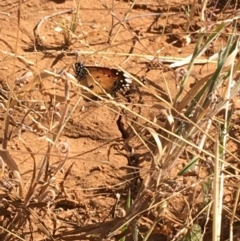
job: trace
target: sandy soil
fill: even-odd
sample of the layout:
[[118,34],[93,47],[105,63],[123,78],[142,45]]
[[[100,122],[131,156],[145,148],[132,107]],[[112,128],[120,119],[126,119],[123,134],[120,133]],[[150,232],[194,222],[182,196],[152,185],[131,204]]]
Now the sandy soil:
[[[18,1],[5,1],[0,2],[0,19],[1,23],[0,32],[0,80],[2,84],[2,89],[7,88],[5,82],[12,88],[16,79],[29,70],[41,72],[45,69],[52,71],[59,71],[64,69],[74,74],[72,67],[76,61],[75,52],[80,51],[79,59],[87,65],[99,65],[114,68],[120,66],[125,70],[139,77],[143,76],[149,80],[146,84],[149,90],[153,89],[158,92],[161,97],[166,97],[166,93],[170,92],[173,97],[177,90],[174,70],[166,70],[167,63],[162,64],[156,61],[149,64],[146,56],[169,56],[177,58],[186,57],[193,52],[195,45],[194,35],[189,45],[184,46],[182,39],[187,22],[183,7],[181,9],[178,1],[160,1],[150,0],[143,4],[137,4],[130,10],[132,1],[90,0],[81,0],[79,25],[72,37],[72,42],[68,47],[64,43],[63,31],[67,29],[73,17],[71,10],[74,6],[74,1],[25,0],[22,5],[20,29],[18,41],[16,46],[18,26],[17,20],[18,6]],[[54,203],[57,216],[67,220],[75,221],[79,226],[111,220],[112,209],[117,199],[115,194],[121,194],[119,206],[124,208],[128,189],[132,190],[133,199],[136,192],[136,176],[129,165],[126,151],[123,147],[123,130],[128,128],[126,121],[121,119],[120,114],[121,109],[103,101],[88,101],[81,99],[61,135],[56,141],[56,148],[51,154],[50,163],[53,169],[62,158],[57,147],[64,142],[68,143],[70,150],[69,156],[62,170],[54,184],[59,197]],[[19,166],[25,186],[25,192],[29,186],[33,168],[33,156],[37,164],[41,161],[48,148],[47,140],[27,131],[19,132],[19,127],[11,126],[11,134],[8,146],[10,153]],[[156,115],[159,110],[150,107],[159,102],[144,87],[140,87],[141,96],[136,90],[131,96],[131,102],[127,105],[148,119],[153,111]],[[144,148],[139,148],[140,142],[138,138],[133,138],[131,144],[145,159],[136,166],[140,169],[140,175],[143,179],[149,171],[148,151]],[[36,89],[24,98],[24,104],[29,107],[32,103],[28,100],[34,100],[47,106],[50,100],[48,96],[43,96],[41,92]],[[215,66],[210,64],[206,66],[197,65],[192,72],[199,78],[206,75],[214,70]],[[158,228],[153,234],[151,240],[167,240],[168,231]],[[14,120],[20,121],[24,118],[21,107],[13,112]],[[64,183],[65,196],[60,190],[59,185],[70,165],[71,169]],[[238,144],[233,141],[229,144],[229,150],[238,155]],[[197,31],[203,24],[197,15],[192,26]],[[236,129],[233,133],[238,140],[238,104],[236,101]],[[44,219],[46,227],[53,230],[53,222],[51,217]],[[71,109],[79,98],[79,94],[75,95],[72,88]],[[213,46],[215,53],[225,38],[221,37]],[[181,160],[173,172],[178,172],[187,160]],[[47,129],[52,124],[46,117],[42,122]],[[34,240],[44,240],[45,235],[37,233]],[[48,91],[53,85],[50,81],[43,87]],[[176,201],[176,208],[181,209],[182,201]],[[191,76],[186,91],[195,80]],[[63,96],[63,89],[61,84],[56,87]],[[27,117],[24,123],[31,125],[31,119]],[[185,11],[189,1],[185,1],[186,5],[181,0],[181,6],[185,6]],[[26,233],[25,240],[31,240],[30,235]],[[12,52],[23,58],[14,58]],[[127,104],[126,97],[120,100]],[[149,227],[146,219],[143,226]],[[36,30],[37,24],[44,19],[43,21]],[[152,16],[161,11],[162,15]],[[122,24],[122,19],[130,19]],[[133,118],[128,112],[128,119]],[[63,104],[58,107],[60,112]],[[36,224],[33,229],[39,229]]]

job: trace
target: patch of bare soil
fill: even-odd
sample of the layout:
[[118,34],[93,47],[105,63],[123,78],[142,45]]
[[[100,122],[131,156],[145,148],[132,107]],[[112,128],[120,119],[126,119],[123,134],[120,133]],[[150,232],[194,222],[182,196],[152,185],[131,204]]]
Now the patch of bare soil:
[[[159,99],[154,96],[153,92],[170,102],[169,96],[175,96],[178,90],[175,70],[169,68],[169,62],[151,59],[151,56],[173,57],[179,59],[192,54],[196,43],[197,34],[193,34],[191,44],[184,45],[185,28],[187,23],[186,14],[190,7],[190,1],[144,1],[140,3],[131,1],[89,0],[80,1],[79,18],[74,18],[74,1],[68,0],[64,1],[28,0],[22,2],[19,35],[17,39],[19,1],[4,1],[0,3],[0,19],[1,23],[0,38],[0,74],[2,103],[6,103],[5,99],[14,88],[14,81],[28,71],[38,73],[47,70],[57,73],[62,69],[74,74],[73,66],[76,61],[76,50],[80,53],[78,58],[87,65],[98,65],[114,68],[120,67],[139,77],[143,76],[147,80],[146,87],[139,87],[127,96],[119,96],[119,106],[100,99],[85,100],[72,84],[70,88],[69,112],[70,116],[61,134],[54,143],[55,148],[51,152],[49,158],[49,169],[53,172],[65,155],[61,148],[67,144],[70,151],[61,170],[52,184],[54,192],[38,203],[31,202],[24,212],[31,212],[32,221],[27,225],[12,229],[25,240],[45,240],[50,237],[60,240],[83,240],[84,234],[95,230],[87,239],[95,241],[95,233],[107,233],[97,229],[102,224],[101,229],[112,231],[115,225],[114,218],[124,215],[128,193],[131,189],[132,200],[136,197],[142,181],[153,169],[150,165],[151,153],[156,147],[154,140],[148,137],[150,151],[132,130],[136,123],[144,124],[144,118],[161,115],[159,108]],[[64,101],[64,83],[54,83],[52,78],[43,79],[41,86],[37,85],[20,101],[12,111],[10,120],[8,149],[13,159],[17,162],[23,179],[25,196],[30,184],[35,162],[38,168],[49,147],[50,136],[57,134],[57,130],[51,127],[61,119],[62,112],[67,102],[54,100],[56,93]],[[160,220],[149,240],[169,240],[185,218],[186,200],[176,197],[171,200],[173,221]],[[12,206],[19,201],[16,194],[10,195],[11,199],[1,192],[6,208],[1,207],[1,216],[7,216],[6,220],[1,220],[1,226],[7,229],[11,227],[4,225],[12,218],[17,219],[17,215]],[[197,79],[214,71],[215,64],[196,65],[186,87],[187,92]],[[140,233],[145,234],[153,223],[154,213],[142,217],[139,224]],[[189,160],[187,156],[178,161],[169,175],[175,176]],[[190,26],[190,32],[198,31],[203,25],[198,12]],[[29,131],[30,126],[34,128],[36,118],[44,127],[44,135]],[[186,190],[187,203],[192,198],[196,203],[203,198],[192,192]],[[235,113],[236,124],[232,134],[239,140],[238,112]],[[229,151],[238,155],[238,144],[233,141],[229,143]],[[197,180],[192,177],[185,177],[185,184],[191,186]],[[225,40],[222,36],[212,48],[215,52]],[[125,111],[120,104],[125,104],[140,117]],[[40,116],[34,112],[26,117],[26,110],[38,110],[43,109]],[[1,133],[4,132],[4,108],[1,112]],[[76,21],[76,31],[70,32],[69,27]],[[4,190],[8,188],[10,193],[15,192],[3,181]],[[209,174],[209,170],[203,170],[202,179]],[[209,21],[209,25],[215,22],[217,14]],[[50,110],[55,114],[47,115],[43,110]],[[132,236],[126,231],[127,240],[132,240]],[[6,233],[2,231],[0,237],[7,239]],[[71,39],[69,46],[63,34]],[[124,141],[129,138],[128,147]],[[210,231],[206,236],[205,240],[210,237]],[[16,89],[21,92],[22,86]],[[235,4],[231,4],[232,12]],[[236,103],[237,111],[240,104]],[[220,3],[216,11],[221,8]],[[141,133],[140,126],[137,130]]]

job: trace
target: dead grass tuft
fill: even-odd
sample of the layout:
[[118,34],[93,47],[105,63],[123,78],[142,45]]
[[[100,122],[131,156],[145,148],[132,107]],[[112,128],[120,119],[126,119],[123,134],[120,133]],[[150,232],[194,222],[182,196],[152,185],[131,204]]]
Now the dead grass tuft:
[[[240,235],[238,230],[239,170],[238,148],[239,142],[238,99],[239,87],[239,17],[237,1],[202,1],[184,2],[172,1],[167,5],[151,1],[145,3],[105,0],[86,3],[66,1],[60,11],[54,1],[41,6],[33,1],[14,3],[0,3],[3,9],[0,15],[6,25],[12,28],[10,33],[3,24],[0,33],[9,40],[0,42],[0,62],[1,80],[0,100],[2,129],[0,156],[1,171],[0,176],[0,240],[155,240],[156,236],[166,240],[218,240],[235,240]],[[133,78],[133,89],[128,93],[114,96],[107,92],[100,96],[88,85],[77,80],[72,67],[77,55],[87,65],[98,65],[119,68]],[[29,13],[29,9],[36,11],[36,15]],[[206,52],[213,54],[206,58]]]

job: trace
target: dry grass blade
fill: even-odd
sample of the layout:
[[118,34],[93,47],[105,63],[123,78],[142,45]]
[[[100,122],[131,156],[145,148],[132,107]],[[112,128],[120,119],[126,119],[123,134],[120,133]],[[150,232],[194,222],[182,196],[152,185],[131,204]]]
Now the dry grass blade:
[[19,240],[24,241],[26,240],[17,235],[11,232],[7,229],[4,228],[0,226],[0,229],[5,232],[10,234],[12,236],[18,239]]
[[222,210],[222,206],[219,206],[221,202],[220,200],[221,196],[219,192],[220,190],[220,170],[219,154],[219,144],[217,140],[216,145],[216,157],[215,161],[214,178],[214,182],[213,180],[214,186],[214,195],[213,216],[213,237],[212,235],[213,240],[217,240],[219,238],[216,238],[220,235],[221,225],[219,225],[218,220],[221,219],[222,215],[220,210]]
[[18,180],[19,184],[19,196],[22,197],[23,195],[23,186],[21,177],[20,172],[18,166],[14,160],[9,153],[9,151],[4,149],[0,149],[0,155],[1,157],[7,165],[13,172],[16,179]]
[[[32,0],[17,3],[0,2],[2,25],[0,29],[1,38],[0,45],[0,120],[3,124],[3,139],[0,154],[0,228],[0,240],[113,240],[153,241],[157,239],[174,241],[231,239],[238,238],[239,194],[239,122],[240,60],[238,56],[239,50],[238,23],[240,15],[235,9],[240,6],[236,0],[224,4],[220,1],[170,1],[157,2],[153,0],[147,2],[102,0],[91,1],[50,1],[37,4]],[[76,61],[77,52],[91,82],[77,74],[76,69],[72,67]],[[118,84],[123,88],[117,92]],[[34,38],[27,32],[34,32]],[[120,76],[117,69],[123,71]]]
[[[41,35],[40,29],[42,25],[44,22],[45,21],[53,17],[68,13],[71,13],[75,10],[73,9],[69,9],[71,10],[67,10],[60,12],[55,13],[49,16],[46,16],[41,20],[39,22],[35,27],[34,30],[34,34],[36,42],[36,44],[40,46],[44,46],[44,44],[42,44],[42,37],[41,39],[42,33]],[[65,42],[66,44],[67,42],[67,41]],[[70,40],[68,39],[69,42]]]
[[51,240],[53,240],[53,238],[50,231],[49,232],[49,227],[45,225],[41,217],[38,216],[36,212],[35,212],[31,209],[29,207],[28,211],[31,215],[33,222],[38,227],[39,231],[43,233],[45,235]]

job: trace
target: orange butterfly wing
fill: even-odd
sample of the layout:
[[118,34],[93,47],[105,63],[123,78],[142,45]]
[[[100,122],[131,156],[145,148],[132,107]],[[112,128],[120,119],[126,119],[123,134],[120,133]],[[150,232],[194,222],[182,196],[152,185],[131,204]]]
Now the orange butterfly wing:
[[[81,63],[77,62],[75,65],[75,72],[81,84],[88,87],[90,89],[96,94],[101,95],[105,95],[105,93],[114,94],[120,90],[125,91],[129,89],[132,82],[132,79],[128,75],[123,72],[116,69],[112,69],[105,67],[89,66],[85,66]],[[88,97],[92,97],[92,93],[86,93],[84,90],[84,94],[88,96]]]
[[103,67],[88,67],[87,69],[89,72],[87,76],[86,76],[88,84],[88,87],[93,90],[96,94],[104,94],[104,90],[105,91],[108,93],[112,93],[114,90],[117,82],[124,81],[124,79],[123,72],[121,72],[115,69],[111,69]]

